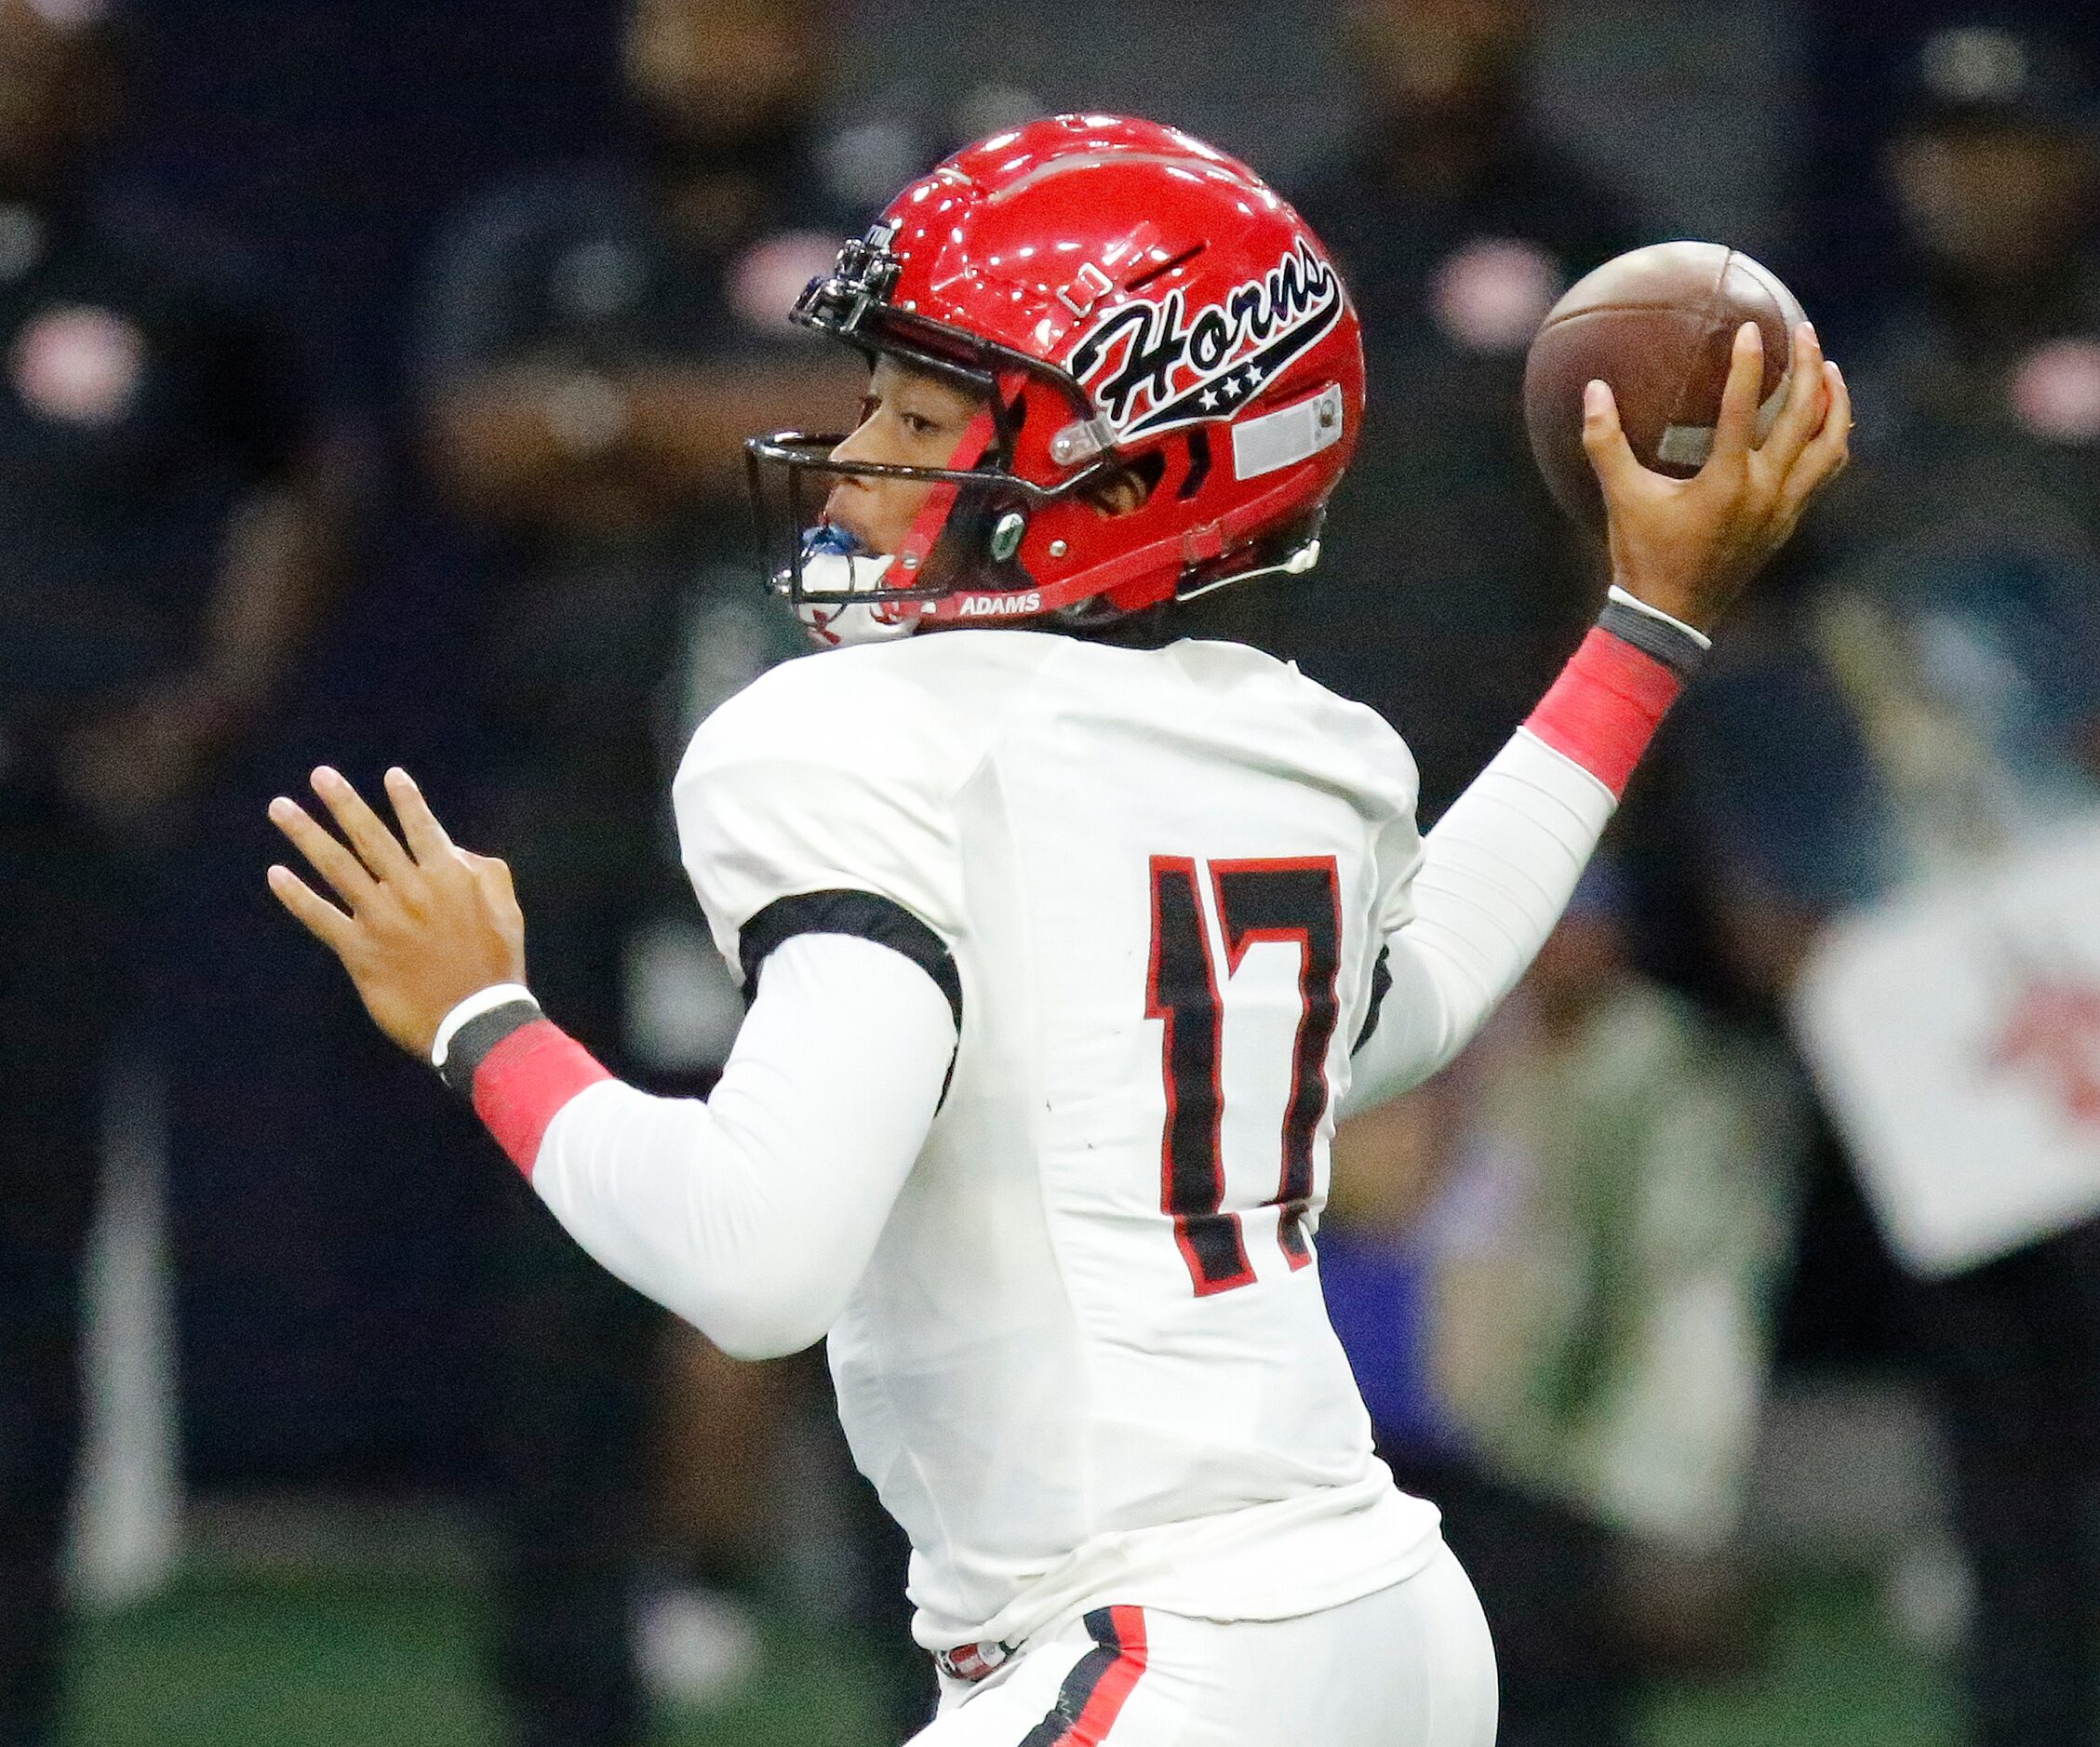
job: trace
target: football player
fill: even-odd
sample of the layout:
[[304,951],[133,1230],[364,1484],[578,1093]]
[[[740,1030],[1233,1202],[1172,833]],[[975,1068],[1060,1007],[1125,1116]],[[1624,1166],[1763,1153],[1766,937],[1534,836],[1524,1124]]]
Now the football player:
[[706,1101],[659,1100],[610,1077],[528,993],[523,924],[503,864],[455,848],[405,772],[386,775],[399,835],[333,770],[313,780],[347,845],[288,798],[271,812],[337,900],[274,867],[274,892],[344,963],[377,1023],[461,1091],[579,1243],[739,1356],[783,1355],[824,1338],[855,1459],[910,1535],[916,1635],[940,1668],[941,1707],[925,1746],[1483,1747],[1494,1735],[1493,1660],[1478,1607],[1427,1506],[1392,1486],[1322,1304],[1315,1244],[1337,1112],[1389,1098],[1448,1062],[1511,987],[1559,914],[1647,738],[1705,647],[1704,632],[1846,458],[1847,393],[1804,328],[1786,410],[1754,449],[1761,360],[1753,326],[1740,336],[1711,462],[1690,483],[1642,471],[1601,385],[1591,386],[1585,435],[1610,503],[1615,586],[1601,620],[1533,716],[1425,842],[1407,750],[1383,721],[1249,647],[1181,635],[1181,602],[1308,565],[1364,411],[1358,318],[1318,238],[1244,165],[1163,126],[1093,116],[1053,118],[983,141],[909,188],[796,312],[872,362],[864,417],[849,437],[754,440],[755,485],[787,514],[776,582],[823,644],[858,646],[775,669],[700,728],[674,788],[684,859],[720,949],[746,980],[750,1012],[716,1092]]

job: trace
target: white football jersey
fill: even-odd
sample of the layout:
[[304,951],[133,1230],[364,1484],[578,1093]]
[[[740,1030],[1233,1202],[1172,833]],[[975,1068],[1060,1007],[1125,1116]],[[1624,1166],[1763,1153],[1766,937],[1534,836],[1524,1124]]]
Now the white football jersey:
[[702,726],[675,791],[685,860],[720,949],[740,965],[745,924],[784,897],[867,892],[916,916],[951,954],[961,1007],[953,1077],[929,1139],[828,1348],[842,1419],[857,1461],[910,1536],[921,1644],[1014,1643],[1084,1608],[1112,1601],[1223,1620],[1288,1618],[1354,1598],[1414,1573],[1438,1548],[1435,1510],[1394,1488],[1321,1297],[1316,1244],[1336,1109],[1376,1006],[1380,957],[1420,859],[1412,761],[1386,724],[1271,659],[1237,645],[1188,641],[1150,652],[1002,629],[948,633],[799,660],[766,674]]

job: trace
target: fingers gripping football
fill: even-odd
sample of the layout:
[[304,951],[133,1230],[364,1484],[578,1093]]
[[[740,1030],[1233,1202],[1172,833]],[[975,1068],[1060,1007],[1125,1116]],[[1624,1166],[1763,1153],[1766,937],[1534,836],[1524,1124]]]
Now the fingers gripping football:
[[1712,625],[1789,536],[1814,495],[1842,470],[1848,460],[1852,408],[1842,373],[1824,357],[1812,327],[1804,323],[1796,331],[1785,404],[1761,444],[1758,438],[1764,348],[1758,325],[1746,322],[1736,336],[1710,455],[1698,475],[1679,481],[1641,466],[1626,439],[1611,389],[1602,381],[1590,382],[1585,395],[1584,443],[1606,500],[1614,580],[1643,600],[1698,628]]
[[439,1024],[461,1000],[486,987],[524,980],[523,920],[506,864],[457,848],[406,771],[391,770],[385,782],[401,831],[397,835],[341,774],[324,767],[313,775],[313,788],[341,833],[341,839],[288,797],[273,801],[269,816],[307,861],[334,901],[282,864],[268,871],[270,887],[286,908],[341,959],[375,1022],[401,1047],[426,1057]]

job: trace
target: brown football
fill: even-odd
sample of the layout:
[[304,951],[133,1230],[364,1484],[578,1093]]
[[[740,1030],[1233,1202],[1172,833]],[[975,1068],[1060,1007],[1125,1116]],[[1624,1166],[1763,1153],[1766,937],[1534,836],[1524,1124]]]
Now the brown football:
[[1612,387],[1628,443],[1643,464],[1676,477],[1690,477],[1699,470],[1710,448],[1735,334],[1745,321],[1758,321],[1765,341],[1759,434],[1767,432],[1785,402],[1794,328],[1804,317],[1799,300],[1772,273],[1742,252],[1712,243],[1679,240],[1620,255],[1577,282],[1549,313],[1530,347],[1525,383],[1526,418],[1533,454],[1555,498],[1571,515],[1595,529],[1603,526],[1603,501],[1582,442],[1584,387],[1600,378]]

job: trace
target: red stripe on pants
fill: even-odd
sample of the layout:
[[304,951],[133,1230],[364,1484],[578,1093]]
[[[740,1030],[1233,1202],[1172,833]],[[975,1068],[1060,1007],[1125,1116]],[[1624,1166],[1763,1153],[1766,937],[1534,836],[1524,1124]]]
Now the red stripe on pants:
[[1120,1651],[1115,1662],[1102,1674],[1081,1713],[1057,1742],[1055,1747],[1101,1747],[1148,1663],[1148,1647],[1143,1610],[1135,1607],[1115,1607],[1110,1612]]

